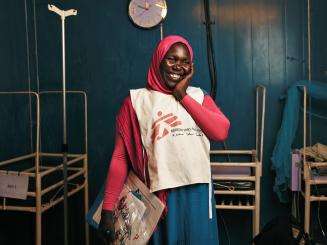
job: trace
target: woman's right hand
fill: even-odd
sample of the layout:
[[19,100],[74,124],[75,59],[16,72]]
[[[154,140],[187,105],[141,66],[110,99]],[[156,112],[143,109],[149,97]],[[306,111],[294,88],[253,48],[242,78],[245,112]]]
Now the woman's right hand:
[[194,65],[192,62],[191,67],[189,72],[186,76],[186,77],[177,84],[176,85],[172,93],[176,100],[181,101],[184,97],[186,95],[186,91],[192,78],[194,74]]
[[112,211],[102,210],[100,223],[99,226],[98,231],[100,236],[103,240],[105,245],[112,245],[115,239],[114,217],[114,212]]

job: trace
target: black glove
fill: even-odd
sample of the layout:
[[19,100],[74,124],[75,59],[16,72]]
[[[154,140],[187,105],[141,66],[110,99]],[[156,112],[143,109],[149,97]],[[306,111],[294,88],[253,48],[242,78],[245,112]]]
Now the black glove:
[[108,245],[113,244],[113,243],[115,239],[114,217],[114,213],[115,212],[111,211],[102,210],[100,223],[99,224],[98,231],[101,238],[103,239],[104,243],[104,244]]

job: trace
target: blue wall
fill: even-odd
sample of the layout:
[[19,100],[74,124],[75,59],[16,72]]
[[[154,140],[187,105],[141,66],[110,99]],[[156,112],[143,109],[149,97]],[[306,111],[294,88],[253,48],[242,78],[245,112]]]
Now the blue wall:
[[[30,87],[35,90],[61,89],[60,23],[59,18],[47,10],[47,4],[52,3],[63,9],[75,8],[79,11],[78,16],[67,18],[67,73],[68,89],[79,89],[87,92],[89,103],[89,163],[90,197],[91,203],[104,180],[113,147],[115,115],[123,99],[131,88],[143,87],[146,82],[146,74],[153,49],[160,38],[160,29],[144,30],[135,28],[128,19],[127,12],[128,0],[112,1],[99,0],[93,3],[85,0],[73,1],[53,1],[35,0],[26,2],[29,49],[30,73],[27,72],[27,57],[24,1],[5,1],[0,8],[0,25],[2,32],[0,39],[0,90],[29,90],[28,73],[30,77]],[[256,84],[264,84],[268,90],[264,161],[262,182],[261,221],[262,225],[276,215],[286,213],[289,209],[280,205],[272,191],[273,174],[270,169],[270,157],[280,123],[282,103],[279,99],[289,85],[298,80],[306,78],[306,0],[212,0],[213,36],[218,74],[217,103],[230,119],[232,124],[230,136],[226,142],[229,148],[236,149],[253,148],[255,141],[254,89]],[[185,36],[194,48],[196,72],[193,84],[209,91],[210,85],[206,57],[206,45],[203,6],[203,1],[198,0],[176,1],[168,0],[168,17],[164,24],[164,34],[179,34]],[[313,34],[315,49],[314,64],[315,78],[322,78],[320,66],[326,71],[326,34],[320,34],[325,22],[319,5],[326,6],[325,1],[315,1],[314,11],[320,15],[313,20],[316,27]],[[220,212],[227,224],[232,244],[248,244],[250,239],[251,217],[249,213]],[[14,228],[17,222],[25,225],[32,225],[32,216],[5,214],[7,218],[0,222],[0,239],[8,239],[8,233],[13,241],[9,244],[18,244],[20,240],[33,240],[33,226],[19,237],[13,236],[9,228]],[[46,214],[46,244],[55,244],[54,240],[63,238],[60,229],[56,228],[56,232],[48,230],[61,226],[62,209],[58,208]],[[29,150],[28,128],[23,142],[17,137],[12,140],[15,148]],[[78,226],[72,230],[74,244],[82,244],[79,231],[82,227]],[[59,130],[57,135],[52,133],[48,140],[50,145],[61,140],[61,134]],[[71,208],[80,205],[81,196],[77,196],[71,200]],[[221,240],[227,245],[227,239],[220,219]],[[80,213],[75,207],[71,209],[77,220]],[[71,144],[76,144],[76,138],[70,135]],[[92,232],[92,244],[96,244],[96,238]],[[70,127],[81,126],[70,121]],[[36,35],[38,56],[36,56],[36,44],[34,35]],[[318,47],[324,47],[324,52],[319,52]],[[7,147],[6,155],[12,148]],[[55,224],[49,226],[49,221]]]
[[326,60],[327,52],[327,45],[326,47],[327,39],[327,34],[322,31],[325,26],[327,22],[327,17],[324,10],[327,10],[327,2],[323,0],[317,0],[312,2],[312,24],[314,27],[312,31],[313,58],[312,63],[313,61],[312,77],[314,80],[318,80],[326,82],[327,80],[327,58]]

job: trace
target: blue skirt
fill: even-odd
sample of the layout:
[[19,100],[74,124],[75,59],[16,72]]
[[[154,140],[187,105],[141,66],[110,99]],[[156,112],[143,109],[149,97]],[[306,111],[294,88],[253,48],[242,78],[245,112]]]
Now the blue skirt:
[[208,184],[195,184],[177,188],[174,188],[169,191],[167,203],[168,207],[168,213],[166,217],[159,222],[157,229],[154,233],[150,241],[150,244],[157,245],[174,245],[178,244],[185,245],[196,245],[200,244],[213,245],[219,245],[215,205],[215,200],[212,196],[212,219],[209,219],[209,207],[208,203],[209,199],[208,194],[209,193]]

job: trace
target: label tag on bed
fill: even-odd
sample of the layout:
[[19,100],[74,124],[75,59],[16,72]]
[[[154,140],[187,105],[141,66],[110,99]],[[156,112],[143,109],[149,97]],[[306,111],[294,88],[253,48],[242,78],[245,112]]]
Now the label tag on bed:
[[0,173],[0,196],[10,198],[21,199],[25,200],[27,198],[28,184],[28,176],[19,175],[13,174],[6,174]]

